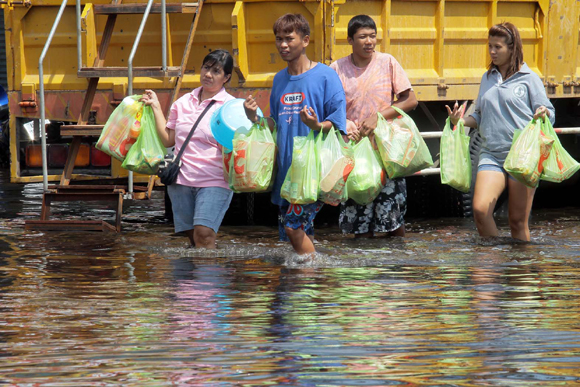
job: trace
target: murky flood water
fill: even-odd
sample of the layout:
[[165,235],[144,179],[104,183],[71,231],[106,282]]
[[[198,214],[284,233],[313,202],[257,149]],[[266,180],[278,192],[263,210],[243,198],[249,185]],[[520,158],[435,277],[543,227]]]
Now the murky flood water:
[[[534,212],[532,230],[533,244],[516,244],[505,238],[486,244],[476,238],[472,221],[463,219],[409,220],[407,239],[355,241],[341,236],[336,228],[320,229],[316,237],[320,252],[314,260],[302,263],[285,244],[276,242],[277,230],[265,227],[224,227],[220,234],[220,248],[216,253],[185,248],[185,238],[172,235],[172,227],[162,221],[164,198],[126,203],[122,234],[24,231],[24,220],[39,218],[41,184],[10,185],[3,171],[0,198],[3,213],[0,228],[0,384],[68,386],[113,385],[155,386],[170,385],[244,386],[277,385],[301,386],[474,385],[580,385],[580,209]],[[67,207],[61,213],[67,216],[112,217],[113,211]]]

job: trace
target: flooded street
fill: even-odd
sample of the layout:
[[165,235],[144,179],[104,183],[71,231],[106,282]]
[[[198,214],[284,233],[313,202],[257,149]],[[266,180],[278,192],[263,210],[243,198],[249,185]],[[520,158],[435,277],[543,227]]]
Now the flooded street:
[[[42,195],[41,184],[8,184],[9,171],[3,170],[0,177],[0,385],[100,386],[111,385],[138,386],[191,385],[218,386],[297,386],[480,385],[485,386],[580,385],[580,208],[534,211],[531,224],[532,244],[514,243],[505,237],[488,243],[478,239],[471,219],[448,218],[424,220],[409,219],[407,239],[355,241],[341,236],[337,227],[319,229],[316,237],[319,253],[313,261],[300,262],[287,244],[277,242],[277,229],[263,226],[223,227],[220,231],[218,252],[186,249],[186,238],[172,235],[172,226],[163,220],[163,194],[157,191],[151,201],[125,201],[122,234],[90,232],[41,232],[24,230],[24,220],[39,218]],[[60,216],[112,218],[115,211],[72,207],[61,208]],[[504,235],[508,234],[505,219],[499,223]]]

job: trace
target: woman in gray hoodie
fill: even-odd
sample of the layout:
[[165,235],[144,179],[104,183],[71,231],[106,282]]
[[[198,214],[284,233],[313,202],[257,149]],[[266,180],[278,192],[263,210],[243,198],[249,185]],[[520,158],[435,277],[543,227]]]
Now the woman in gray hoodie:
[[[533,119],[548,117],[553,124],[555,120],[555,111],[547,96],[541,79],[523,61],[522,42],[517,28],[507,21],[491,27],[488,34],[488,47],[491,60],[487,71],[482,78],[474,113],[464,119],[464,126],[478,129],[483,139],[483,144],[481,148],[473,201],[474,217],[479,234],[483,237],[494,237],[499,235],[493,216],[494,208],[501,193],[508,187],[509,224],[512,238],[526,241],[530,241],[530,236],[528,222],[535,190],[517,181],[507,174],[503,165],[511,146],[515,129],[522,129]],[[453,109],[447,107],[451,122],[455,125],[460,119],[460,108],[456,102]]]

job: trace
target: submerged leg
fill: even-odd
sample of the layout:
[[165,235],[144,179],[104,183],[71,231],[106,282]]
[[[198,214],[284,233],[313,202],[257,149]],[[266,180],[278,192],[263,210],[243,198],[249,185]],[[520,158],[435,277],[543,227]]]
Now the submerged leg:
[[292,246],[298,255],[302,255],[307,254],[311,254],[315,252],[315,246],[314,248],[313,238],[309,236],[301,229],[293,229],[286,226],[285,229],[286,234],[288,237]]
[[514,239],[519,239],[525,241],[530,241],[529,220],[533,199],[535,192],[535,188],[530,188],[519,182],[509,178],[508,183],[509,190],[508,209],[508,216],[511,234]]
[[477,173],[475,189],[473,201],[473,210],[476,226],[480,236],[485,237],[489,237],[498,236],[498,231],[493,216],[495,206],[499,197],[506,187],[506,176],[503,172],[483,170]]

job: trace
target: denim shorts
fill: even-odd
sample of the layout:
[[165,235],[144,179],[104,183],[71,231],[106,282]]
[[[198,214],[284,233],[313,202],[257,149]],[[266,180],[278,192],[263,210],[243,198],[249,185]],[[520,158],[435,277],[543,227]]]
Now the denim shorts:
[[318,201],[314,203],[301,205],[297,204],[291,204],[288,206],[280,206],[278,219],[279,229],[279,241],[290,241],[285,231],[285,226],[295,230],[302,229],[306,234],[311,236],[314,235],[314,231],[313,220],[323,206],[323,202]]
[[172,184],[167,187],[168,193],[170,197],[173,211],[175,231],[177,233],[190,230],[199,225],[213,229],[217,233],[226,212],[229,207],[233,194],[231,190],[220,187],[191,187],[178,184]]
[[507,176],[511,179],[515,181],[515,179],[510,175],[507,172],[503,167],[503,162],[499,160],[495,157],[487,153],[481,153],[480,156],[478,168],[477,172],[484,171],[494,171],[502,173]]

